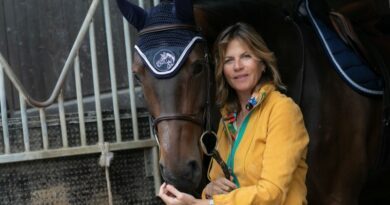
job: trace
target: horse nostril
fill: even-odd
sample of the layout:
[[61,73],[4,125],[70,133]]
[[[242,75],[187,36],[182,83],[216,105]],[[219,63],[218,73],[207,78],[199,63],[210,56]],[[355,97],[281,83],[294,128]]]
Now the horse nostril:
[[192,178],[195,174],[196,176],[199,170],[199,166],[197,162],[198,161],[192,160],[188,162],[189,173],[188,171],[189,176],[188,177]]
[[188,162],[188,166],[189,166],[191,170],[196,170],[198,167],[197,162],[194,160],[192,160]]

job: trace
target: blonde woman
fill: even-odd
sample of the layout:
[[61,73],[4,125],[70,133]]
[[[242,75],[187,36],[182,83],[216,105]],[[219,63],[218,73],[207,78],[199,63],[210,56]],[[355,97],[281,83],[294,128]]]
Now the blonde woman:
[[203,191],[203,199],[196,199],[190,195],[180,192],[170,185],[163,184],[160,189],[160,196],[166,204],[257,204],[261,205],[276,204],[290,205],[307,204],[305,179],[308,167],[305,161],[309,139],[304,123],[302,114],[299,108],[291,99],[278,91],[284,88],[279,75],[274,54],[267,47],[260,35],[249,25],[242,23],[237,23],[225,29],[218,37],[215,46],[217,97],[217,102],[221,109],[222,117],[217,134],[218,138],[218,150],[232,173],[232,179],[226,179],[222,170],[214,160],[211,163],[209,173],[210,182]]

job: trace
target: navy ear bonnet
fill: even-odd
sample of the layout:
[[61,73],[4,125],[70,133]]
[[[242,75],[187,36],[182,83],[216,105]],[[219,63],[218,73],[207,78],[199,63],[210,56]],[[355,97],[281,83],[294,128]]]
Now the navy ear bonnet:
[[[200,33],[193,30],[182,28],[176,28],[162,31],[148,32],[141,34],[136,42],[135,49],[141,57],[143,61],[152,72],[155,77],[160,78],[168,78],[173,76],[177,73],[191,51],[195,43],[199,41],[204,41]],[[143,28],[146,29],[153,27],[166,25],[179,24],[194,25],[193,20],[187,21],[186,22],[178,18],[175,9],[175,4],[170,2],[163,2],[155,7],[151,8],[147,14]]]

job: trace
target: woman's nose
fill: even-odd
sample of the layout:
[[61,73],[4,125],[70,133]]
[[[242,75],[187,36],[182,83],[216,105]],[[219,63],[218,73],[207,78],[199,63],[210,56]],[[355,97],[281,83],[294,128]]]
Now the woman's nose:
[[242,69],[243,65],[241,61],[242,60],[235,60],[234,63],[234,70],[238,70]]

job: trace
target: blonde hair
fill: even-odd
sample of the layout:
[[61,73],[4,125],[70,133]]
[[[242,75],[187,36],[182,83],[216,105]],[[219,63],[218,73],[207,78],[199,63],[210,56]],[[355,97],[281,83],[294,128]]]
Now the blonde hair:
[[260,83],[271,82],[279,89],[284,90],[285,88],[281,80],[277,66],[276,59],[273,52],[270,51],[262,37],[258,34],[254,28],[247,24],[239,22],[223,30],[217,38],[214,48],[214,55],[216,66],[215,75],[216,81],[217,97],[216,101],[218,106],[223,108],[225,105],[228,112],[240,111],[240,107],[238,103],[236,92],[230,86],[227,82],[223,73],[224,61],[228,44],[235,39],[239,40],[247,45],[258,59],[261,59],[264,63],[266,67],[264,72],[255,89],[260,89]]

